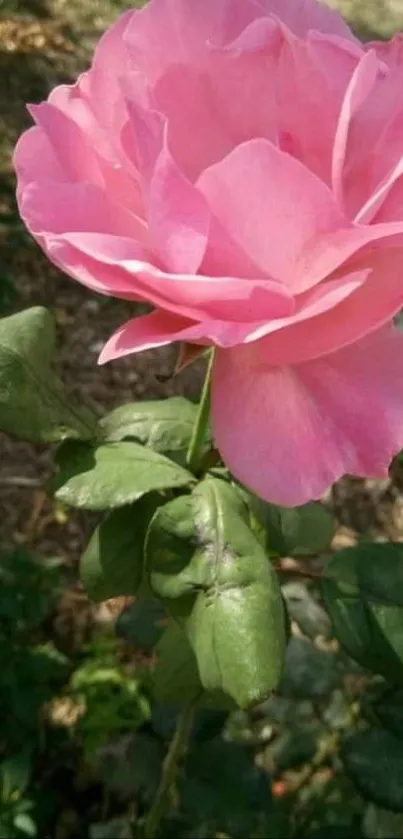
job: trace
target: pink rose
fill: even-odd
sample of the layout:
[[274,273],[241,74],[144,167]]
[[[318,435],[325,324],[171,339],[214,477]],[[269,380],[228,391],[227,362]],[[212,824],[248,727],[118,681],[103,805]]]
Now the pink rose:
[[126,13],[100,40],[91,69],[72,86],[57,87],[46,102],[29,107],[36,124],[21,137],[15,153],[20,211],[29,229],[56,266],[97,292],[154,305],[153,313],[124,323],[103,348],[100,363],[137,351],[178,341],[217,347],[212,380],[212,423],[217,446],[234,475],[262,497],[284,505],[297,505],[320,496],[331,483],[345,473],[384,477],[391,458],[403,445],[403,347],[392,321],[403,302],[403,42],[398,36],[389,44],[360,44],[338,14],[312,0],[152,0],[144,10]]

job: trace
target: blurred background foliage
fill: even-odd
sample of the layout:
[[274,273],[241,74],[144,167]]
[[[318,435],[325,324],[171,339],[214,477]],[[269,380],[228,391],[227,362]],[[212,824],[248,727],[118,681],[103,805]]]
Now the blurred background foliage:
[[[113,602],[110,613],[94,615],[84,634],[73,624],[79,612],[79,601],[74,605],[71,626],[66,601],[70,571],[60,559],[38,559],[23,547],[0,555],[0,837],[131,837],[152,800],[159,781],[163,757],[174,730],[178,714],[177,706],[154,701],[150,688],[150,673],[155,665],[149,646],[155,642],[155,626],[162,617],[147,609],[139,613],[133,603]],[[402,836],[403,824],[402,690],[365,671],[339,650],[314,582],[304,584],[285,571],[283,590],[292,619],[293,633],[288,650],[286,672],[278,694],[249,713],[201,708],[196,714],[190,745],[164,829],[164,836],[203,837],[377,837]],[[114,617],[119,610],[118,636],[113,632]]]
[[[165,750],[174,730],[178,712],[171,703],[156,703],[151,694],[149,675],[154,663],[151,647],[162,616],[138,613],[132,603],[121,599],[96,607],[90,604],[76,580],[76,560],[94,523],[92,518],[70,513],[48,501],[39,488],[50,467],[43,449],[12,443],[0,438],[0,839],[41,836],[45,839],[128,839],[136,835],[138,824],[156,792]],[[403,694],[401,686],[391,686],[350,659],[336,643],[319,591],[316,565],[306,583],[294,566],[283,569],[283,591],[293,622],[285,676],[279,694],[249,713],[201,709],[196,716],[189,749],[163,830],[165,837],[345,837],[403,837]],[[28,123],[24,102],[41,100],[55,83],[72,80],[86,64],[97,37],[126,5],[122,0],[0,0],[0,316],[33,303],[48,303],[55,312],[63,352],[60,363],[73,394],[85,393],[95,407],[133,394],[154,396],[198,390],[198,376],[165,385],[172,368],[170,355],[115,365],[116,372],[94,371],[97,344],[121,319],[121,304],[92,300],[49,266],[24,231],[16,211],[10,153],[17,136]],[[328,500],[339,523],[337,547],[387,538],[402,541],[400,477],[398,471],[391,486],[350,484]],[[340,0],[339,5],[362,37],[387,37],[403,26],[402,0]]]

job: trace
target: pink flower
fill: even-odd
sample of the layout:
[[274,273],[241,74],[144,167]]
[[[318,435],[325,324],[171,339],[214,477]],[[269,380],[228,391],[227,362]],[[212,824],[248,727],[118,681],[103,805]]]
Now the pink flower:
[[125,322],[103,349],[100,362],[177,341],[216,346],[212,391],[212,424],[217,445],[234,475],[265,499],[292,506],[320,496],[331,483],[345,473],[384,477],[390,460],[403,444],[403,347],[392,321],[403,302],[403,41],[398,37],[389,44],[360,44],[336,12],[312,0],[153,0],[143,10],[126,13],[100,40],[91,69],[72,86],[57,87],[46,102],[29,107],[36,124],[21,137],[15,153],[20,211],[24,221],[51,260],[69,275],[100,293],[153,304],[153,313]]

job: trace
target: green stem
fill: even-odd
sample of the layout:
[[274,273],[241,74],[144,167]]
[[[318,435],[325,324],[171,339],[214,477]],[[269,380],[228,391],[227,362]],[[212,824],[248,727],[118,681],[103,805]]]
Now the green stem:
[[193,701],[183,708],[181,713],[175,733],[164,762],[162,772],[161,780],[153,803],[147,816],[144,828],[144,835],[145,839],[155,839],[162,819],[169,808],[171,791],[176,779],[180,763],[183,758],[186,751],[193,721],[193,717],[195,702]]
[[212,350],[210,356],[201,395],[198,412],[187,454],[186,462],[190,471],[197,475],[200,469],[201,461],[203,457],[203,449],[205,442],[205,435],[210,413],[210,387],[212,367],[214,359],[214,350]]

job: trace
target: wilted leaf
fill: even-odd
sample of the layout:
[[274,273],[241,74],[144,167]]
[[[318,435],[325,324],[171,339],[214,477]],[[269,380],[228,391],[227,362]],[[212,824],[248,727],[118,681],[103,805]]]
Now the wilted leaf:
[[197,660],[201,681],[207,691],[220,690],[232,697],[242,708],[263,701],[277,685],[282,675],[285,647],[285,618],[281,593],[275,572],[249,525],[248,511],[238,490],[223,481],[209,477],[195,488],[191,496],[180,497],[159,508],[150,525],[146,543],[146,554],[151,586],[157,596],[162,598],[173,615],[185,628]]
[[71,506],[96,511],[123,506],[137,500],[147,493],[185,486],[193,482],[193,477],[188,471],[161,455],[135,442],[123,441],[99,446],[75,442],[67,442],[60,447],[57,457],[58,471],[51,483],[51,489],[59,500]]
[[35,443],[51,443],[71,438],[84,440],[93,438],[95,431],[95,420],[89,412],[75,406],[66,394],[60,381],[51,368],[55,342],[53,318],[45,308],[35,307],[0,320],[0,429],[14,437]]

